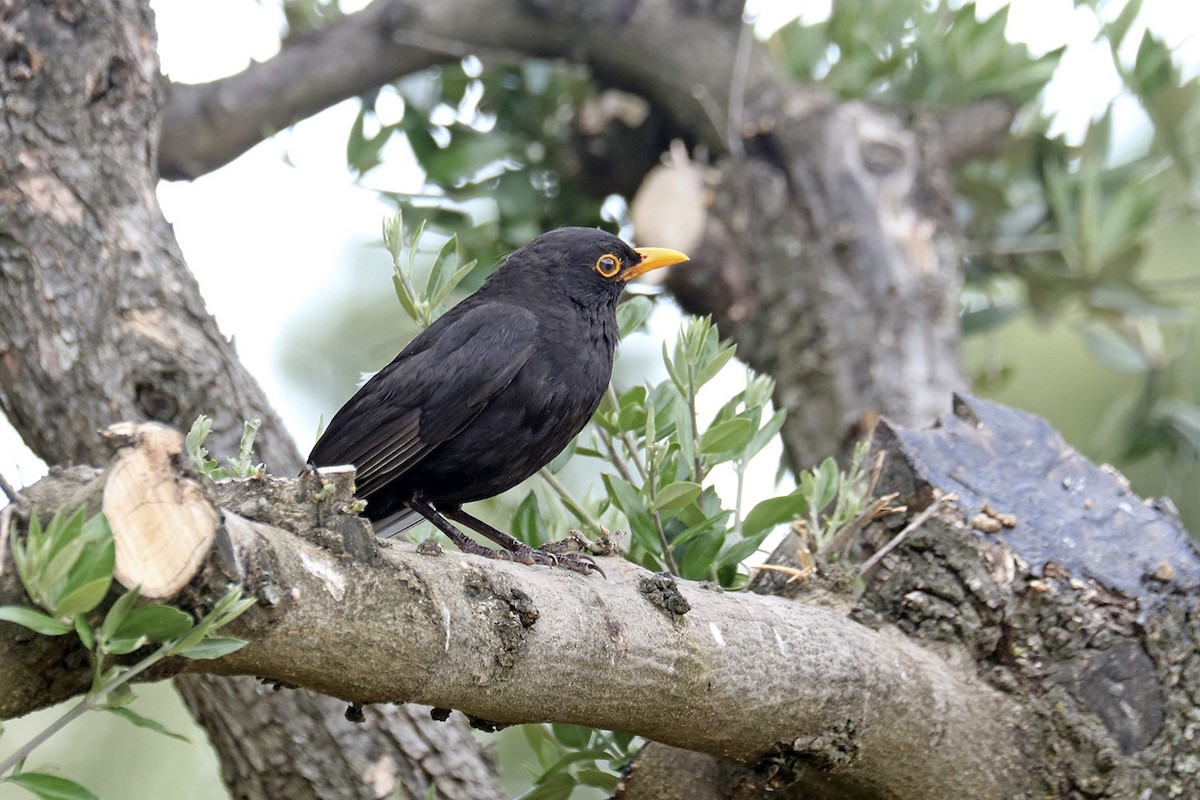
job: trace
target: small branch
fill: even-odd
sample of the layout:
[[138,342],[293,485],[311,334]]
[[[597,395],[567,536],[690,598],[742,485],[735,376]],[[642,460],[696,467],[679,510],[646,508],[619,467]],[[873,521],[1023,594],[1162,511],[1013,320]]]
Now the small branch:
[[547,484],[556,494],[565,507],[572,513],[581,524],[596,532],[600,532],[604,529],[599,519],[589,513],[583,505],[577,501],[570,491],[548,467],[542,467],[538,473]]
[[897,547],[914,531],[918,529],[935,514],[957,499],[952,493],[939,497],[910,521],[908,525],[897,534],[882,548],[861,564],[859,571],[860,576],[865,575],[878,564],[880,560]]
[[2,472],[0,474],[0,489],[13,504],[20,504],[22,501],[22,496],[5,477]]
[[751,46],[753,42],[753,26],[743,20],[739,31],[738,42],[729,94],[729,108],[726,117],[726,131],[727,145],[735,158],[742,158],[745,153],[742,141],[745,98],[746,78],[750,63]]
[[88,711],[92,709],[112,691],[128,683],[166,657],[166,649],[160,649],[136,664],[100,691],[89,695],[55,720],[42,731],[19,748],[0,764],[0,776],[4,775],[55,734]]

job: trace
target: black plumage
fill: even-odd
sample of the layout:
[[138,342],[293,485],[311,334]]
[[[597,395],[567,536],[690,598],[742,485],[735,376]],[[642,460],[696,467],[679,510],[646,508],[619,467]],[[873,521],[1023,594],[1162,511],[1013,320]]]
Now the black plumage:
[[[587,557],[556,557],[531,548],[462,511],[461,504],[494,496],[520,483],[555,457],[586,424],[600,403],[610,379],[618,333],[615,310],[625,283],[643,272],[687,260],[681,252],[656,248],[634,249],[615,236],[594,228],[562,228],[543,235],[514,253],[477,290],[424,330],[337,412],[308,457],[312,467],[352,464],[357,468],[357,493],[367,501],[366,516],[378,524],[416,513],[430,520],[464,551],[511,558],[526,563],[558,563],[585,574],[597,569]],[[456,528],[447,517],[486,536],[505,548],[499,552],[480,546]]]

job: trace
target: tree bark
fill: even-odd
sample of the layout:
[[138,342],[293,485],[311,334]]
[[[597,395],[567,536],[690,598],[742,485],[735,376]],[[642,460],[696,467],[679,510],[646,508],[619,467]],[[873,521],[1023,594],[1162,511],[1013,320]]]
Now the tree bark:
[[[665,579],[618,559],[602,559],[608,580],[454,553],[436,553],[407,544],[380,545],[365,521],[336,514],[353,500],[352,473],[342,473],[316,501],[317,479],[244,481],[218,486],[223,524],[206,560],[172,601],[190,609],[210,608],[235,582],[260,602],[229,631],[251,641],[247,647],[216,661],[181,662],[176,668],[266,678],[359,703],[413,702],[461,710],[488,726],[537,721],[569,722],[632,732],[672,745],[779,772],[821,774],[817,784],[872,796],[939,798],[1019,796],[1031,788],[1022,761],[1019,705],[977,681],[969,667],[920,648],[888,625],[873,630],[849,618],[845,601],[801,603],[762,595],[727,593],[702,584]],[[153,494],[159,481],[180,487],[175,506],[197,503],[180,456],[160,451],[143,495],[163,507],[173,502]],[[12,684],[28,685],[38,677],[13,646],[0,688],[5,716],[30,709],[14,706]],[[125,537],[143,538],[143,521],[132,514],[108,516],[120,555]],[[115,488],[112,467],[73,499],[89,509]],[[896,741],[943,741],[942,745],[915,761]],[[161,568],[139,559],[126,567],[131,581]],[[178,522],[198,515],[175,515],[161,536],[187,536]],[[61,678],[21,700],[47,702]],[[166,547],[154,551],[182,568],[192,562]],[[63,495],[55,487],[33,488],[32,497]],[[254,509],[257,522],[236,512]],[[131,447],[147,448],[148,434]]]
[[[806,579],[768,571],[753,587],[783,596],[718,592],[708,585],[663,579],[618,559],[601,559],[609,580],[403,544],[381,545],[363,520],[343,513],[353,500],[353,474],[233,481],[211,486],[223,523],[210,552],[173,602],[192,610],[208,608],[234,583],[259,601],[232,629],[252,644],[216,662],[178,662],[169,668],[256,675],[363,703],[410,701],[466,711],[478,726],[553,720],[626,730],[652,738],[621,788],[623,798],[679,796],[657,771],[667,763],[703,776],[708,797],[749,797],[768,791],[796,798],[1129,797],[1195,793],[1200,746],[1188,734],[1200,674],[1195,598],[1200,591],[1200,556],[1168,507],[1134,498],[1120,476],[1086,462],[1040,419],[981,401],[958,397],[954,411],[928,432],[881,425],[875,444],[888,454],[878,491],[896,494],[909,508],[858,527],[859,535],[817,553],[817,572]],[[0,624],[0,715],[20,713],[82,690],[89,667],[67,637],[46,640]],[[62,504],[95,510],[115,479],[111,469],[54,475],[30,488],[27,503],[45,517]],[[180,487],[177,504],[196,503],[184,459],[166,452],[152,472]],[[139,517],[115,515],[109,519],[117,541],[144,533]],[[26,602],[6,563],[0,567],[0,603]],[[164,547],[162,557],[192,564]]]
[[[0,406],[32,450],[50,464],[95,463],[107,457],[97,431],[118,420],[157,420],[185,430],[200,412],[215,418],[211,447],[217,452],[236,452],[243,418],[263,419],[256,452],[273,470],[287,474],[300,468],[301,458],[254,379],[239,365],[234,349],[208,313],[156,201],[157,133],[163,99],[152,20],[145,2],[26,3],[0,0],[0,46],[5,54],[0,90],[4,105],[0,142],[0,314]],[[197,677],[177,684],[192,708],[203,711],[199,721],[212,732],[251,707],[255,716],[282,731],[331,714],[331,701],[297,695],[283,703],[228,681]],[[349,770],[314,777],[299,761],[275,757],[257,764],[291,787],[290,797],[375,797],[374,789]],[[355,763],[350,741],[327,726],[305,745],[315,762]],[[468,794],[457,781],[429,773],[443,797],[499,797],[494,781]],[[398,746],[383,753],[399,774],[422,774],[421,762]],[[466,761],[474,752],[478,772],[486,775],[490,767],[461,725],[453,742]],[[242,744],[214,734],[226,770],[243,759]],[[247,780],[230,786],[236,797],[265,797],[260,784]],[[404,785],[405,796],[424,797],[416,781]],[[397,731],[409,723],[397,714]]]

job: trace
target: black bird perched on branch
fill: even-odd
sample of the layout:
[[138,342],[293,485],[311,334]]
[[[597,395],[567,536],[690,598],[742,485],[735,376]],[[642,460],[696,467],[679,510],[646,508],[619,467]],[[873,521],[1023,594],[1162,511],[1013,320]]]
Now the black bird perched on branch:
[[[461,510],[462,503],[492,497],[518,484],[553,459],[590,420],[609,384],[619,332],[614,311],[626,282],[646,272],[688,260],[681,252],[659,248],[633,248],[609,233],[591,228],[563,228],[546,233],[512,254],[477,290],[424,330],[337,412],[307,458],[312,467],[352,464],[357,468],[357,495],[367,501],[366,516],[378,525],[409,522],[417,514],[429,520],[465,552],[512,559],[527,564],[559,564],[587,575],[598,569],[588,557],[556,556],[534,549]],[[452,524],[451,519],[479,533],[505,548],[499,552],[478,544]]]

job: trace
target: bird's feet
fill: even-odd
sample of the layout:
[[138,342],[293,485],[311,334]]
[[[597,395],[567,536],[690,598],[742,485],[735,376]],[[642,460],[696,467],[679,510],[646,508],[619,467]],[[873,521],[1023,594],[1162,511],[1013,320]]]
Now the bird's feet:
[[516,548],[490,551],[498,558],[506,558],[519,563],[530,565],[541,565],[562,567],[586,575],[597,573],[606,578],[603,571],[590,556],[579,553],[570,553],[556,554],[521,544]]

